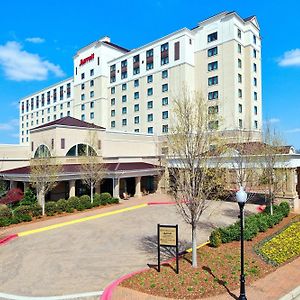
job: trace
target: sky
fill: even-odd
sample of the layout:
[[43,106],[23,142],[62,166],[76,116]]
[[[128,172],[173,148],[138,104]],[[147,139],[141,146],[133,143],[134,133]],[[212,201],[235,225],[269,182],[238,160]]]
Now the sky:
[[281,1],[277,0],[221,0],[209,1],[197,0],[181,1],[177,0],[119,1],[111,1],[91,0],[87,1],[71,0],[47,0],[39,1],[27,0],[1,1],[0,39],[0,143],[18,143],[19,121],[18,101],[23,97],[73,75],[73,57],[77,50],[104,36],[110,36],[112,42],[129,49],[134,49],[184,27],[193,28],[201,21],[221,11],[235,11],[243,18],[253,15],[257,16],[261,31],[262,43],[262,59],[263,119],[269,122],[280,131],[286,143],[300,148],[300,1],[296,0]]

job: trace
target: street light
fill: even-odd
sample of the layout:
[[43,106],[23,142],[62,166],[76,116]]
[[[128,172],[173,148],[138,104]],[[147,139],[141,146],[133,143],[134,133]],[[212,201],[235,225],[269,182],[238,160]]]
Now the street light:
[[247,300],[245,290],[245,284],[244,265],[244,207],[247,200],[247,193],[245,192],[243,187],[240,187],[239,191],[236,193],[236,197],[240,210],[240,222],[241,242],[241,266],[240,285],[240,295],[238,299],[241,300]]

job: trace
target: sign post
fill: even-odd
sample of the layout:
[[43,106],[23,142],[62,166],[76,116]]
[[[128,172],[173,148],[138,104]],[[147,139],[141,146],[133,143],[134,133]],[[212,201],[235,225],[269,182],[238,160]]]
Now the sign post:
[[160,248],[161,246],[166,247],[175,247],[176,249],[176,272],[178,275],[179,271],[179,263],[178,258],[179,260],[178,237],[178,225],[164,225],[158,224],[157,226],[157,230],[158,242],[157,240],[158,248],[158,272],[160,272],[160,266],[161,262],[160,253]]

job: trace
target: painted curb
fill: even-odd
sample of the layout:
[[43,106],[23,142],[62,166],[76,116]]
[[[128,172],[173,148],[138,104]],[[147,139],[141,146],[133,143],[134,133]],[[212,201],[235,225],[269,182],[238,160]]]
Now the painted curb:
[[[100,296],[99,300],[110,300],[113,292],[116,287],[125,280],[135,275],[143,272],[149,270],[149,268],[145,268],[145,269],[140,270],[130,273],[127,274],[114,281],[105,288],[103,292],[102,296]],[[161,261],[161,265],[167,264],[177,259],[174,257],[162,262]],[[192,251],[192,247],[188,249],[183,251],[179,253],[179,256],[181,256]],[[210,243],[208,242],[210,241],[200,244],[202,245],[197,246],[197,250],[198,249]],[[288,299],[283,299],[286,300]]]
[[300,284],[299,286],[284,296],[279,299],[280,300],[291,300],[299,298],[297,297],[300,296]]
[[6,237],[0,240],[0,246],[7,244],[8,242],[18,237],[18,234],[13,234],[6,236]]

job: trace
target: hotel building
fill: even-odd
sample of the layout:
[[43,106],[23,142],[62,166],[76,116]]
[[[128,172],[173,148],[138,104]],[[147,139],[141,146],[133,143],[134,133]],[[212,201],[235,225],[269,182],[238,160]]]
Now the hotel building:
[[94,42],[79,50],[74,57],[74,76],[26,97],[20,100],[20,144],[30,143],[30,130],[41,125],[69,116],[98,125],[112,131],[147,134],[162,136],[168,132],[172,110],[172,99],[180,96],[181,91],[185,88],[199,92],[209,101],[208,113],[217,115],[216,120],[209,126],[218,128],[233,137],[236,130],[243,130],[250,132],[253,140],[259,140],[262,126],[261,63],[261,42],[258,22],[255,16],[244,19],[234,12],[223,12],[201,22],[193,29],[184,28],[152,42],[130,51],[113,43],[106,37]]

